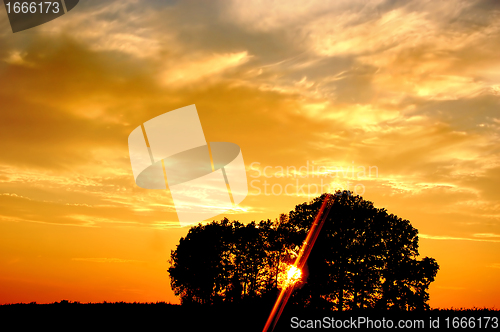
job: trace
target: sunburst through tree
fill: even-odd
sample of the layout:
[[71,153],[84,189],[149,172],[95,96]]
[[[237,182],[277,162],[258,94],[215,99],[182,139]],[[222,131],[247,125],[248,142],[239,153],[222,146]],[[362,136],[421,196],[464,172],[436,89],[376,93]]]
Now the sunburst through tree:
[[297,285],[301,283],[302,281],[302,271],[298,268],[295,266],[291,264],[283,264],[284,266],[283,270],[278,276],[278,288],[281,289]]
[[[439,267],[433,258],[418,259],[418,231],[407,221],[389,213],[384,209],[378,209],[361,197],[344,195],[335,201],[307,261],[307,266],[295,266],[296,257],[324,200],[324,194],[310,202],[299,205],[287,216],[283,215],[274,222],[269,220],[245,225],[227,220],[192,227],[171,255],[169,272],[172,287],[183,303],[194,302],[209,304],[220,302],[236,302],[249,298],[263,298],[293,284],[295,290],[290,299],[293,304],[315,308],[329,308],[335,310],[347,310],[367,308],[394,308],[402,310],[428,309],[428,286],[433,282]],[[294,266],[301,271],[294,270]]]

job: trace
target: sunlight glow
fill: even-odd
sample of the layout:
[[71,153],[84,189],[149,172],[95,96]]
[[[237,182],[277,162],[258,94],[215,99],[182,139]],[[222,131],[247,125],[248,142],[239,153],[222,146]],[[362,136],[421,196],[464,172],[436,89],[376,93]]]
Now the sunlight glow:
[[302,272],[300,269],[293,265],[289,265],[287,269],[286,270],[286,278],[281,284],[282,288],[286,288],[288,287],[296,284],[301,280]]

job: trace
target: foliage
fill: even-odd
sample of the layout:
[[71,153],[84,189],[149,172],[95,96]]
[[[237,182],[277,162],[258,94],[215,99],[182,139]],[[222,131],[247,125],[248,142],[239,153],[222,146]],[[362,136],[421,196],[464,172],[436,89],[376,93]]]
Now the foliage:
[[[358,196],[343,195],[335,201],[308,261],[309,275],[308,281],[304,288],[297,294],[300,301],[316,306],[332,305],[338,310],[369,308],[391,308],[404,310],[427,309],[428,287],[435,277],[439,267],[433,258],[418,259],[418,231],[412,227],[409,221],[387,213],[386,209],[376,209],[371,202],[367,201]],[[297,206],[290,214],[285,226],[301,234],[300,240],[304,238],[324,198],[324,195],[308,203]],[[321,304],[320,299],[328,300]]]
[[169,273],[171,280],[171,285],[176,295],[180,295],[182,303],[191,303],[210,304],[220,302],[224,300],[236,302],[245,297],[258,297],[263,295],[268,291],[276,288],[277,278],[280,266],[281,254],[285,249],[277,226],[269,220],[258,223],[253,222],[246,225],[235,221],[231,222],[226,218],[219,222],[215,222],[205,225],[200,224],[190,229],[186,237],[182,238],[176,250],[171,253]]
[[[306,265],[301,289],[296,290],[292,299],[295,303],[313,308],[347,310],[370,308],[409,310],[428,309],[428,287],[435,277],[439,268],[435,260],[427,257],[418,261],[418,232],[409,222],[374,206],[372,202],[367,201],[358,196],[350,196],[345,194],[335,200]],[[269,220],[244,225],[236,221],[223,220],[205,225],[200,224],[190,229],[186,237],[182,238],[176,250],[172,251],[169,270],[173,291],[181,297],[182,303],[195,303],[210,304],[224,301],[237,302],[245,298],[262,297],[269,293],[274,294],[279,285],[279,276],[294,259],[324,199],[324,194],[310,202],[299,205],[287,216],[283,215],[273,223]]]

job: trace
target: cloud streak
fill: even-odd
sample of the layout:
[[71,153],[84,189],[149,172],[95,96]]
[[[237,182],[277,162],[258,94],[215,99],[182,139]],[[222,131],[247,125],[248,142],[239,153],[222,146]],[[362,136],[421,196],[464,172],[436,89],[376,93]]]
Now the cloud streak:
[[[449,236],[443,235],[445,236],[439,235],[434,235],[420,234],[419,237],[424,239],[441,240],[452,240],[467,241],[488,242],[500,243],[500,240],[488,239],[492,236],[486,236],[486,238],[473,238],[457,237]],[[475,237],[477,237],[477,234],[474,234]],[[494,236],[497,237],[499,236]]]

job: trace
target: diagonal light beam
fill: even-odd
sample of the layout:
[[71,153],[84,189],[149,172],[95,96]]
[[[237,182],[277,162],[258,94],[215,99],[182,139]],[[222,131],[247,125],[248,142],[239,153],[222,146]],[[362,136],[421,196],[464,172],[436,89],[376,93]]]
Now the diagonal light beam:
[[[295,261],[294,266],[301,270],[306,262],[324,223],[335,200],[336,196],[329,194],[327,194],[313,223]],[[263,332],[267,332],[272,325],[271,331],[273,331],[286,304],[293,291],[293,285],[282,288],[263,330]],[[333,197],[332,204],[328,204],[331,197]]]

